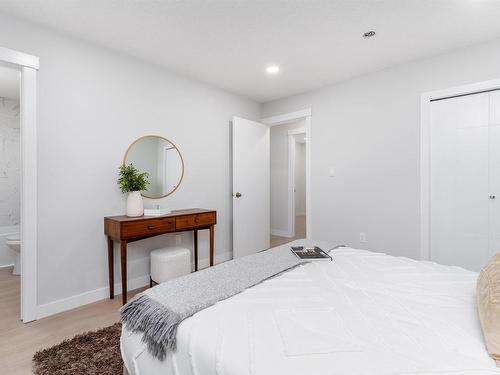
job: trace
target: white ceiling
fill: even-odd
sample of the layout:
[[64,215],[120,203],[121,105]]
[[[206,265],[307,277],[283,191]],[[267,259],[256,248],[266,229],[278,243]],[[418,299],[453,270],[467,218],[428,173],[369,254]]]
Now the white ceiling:
[[0,65],[0,97],[5,98],[19,100],[20,88],[20,72],[12,68],[5,67]]
[[[202,0],[176,1],[168,0],[0,0],[0,11],[46,26],[58,31],[162,65],[174,71],[262,102],[288,96],[400,63],[438,54],[469,45],[500,37],[500,0],[318,0],[302,1]],[[281,72],[273,77],[265,74],[265,66],[275,63],[281,67]],[[361,37],[363,32],[374,29],[378,33],[375,38],[366,40]]]

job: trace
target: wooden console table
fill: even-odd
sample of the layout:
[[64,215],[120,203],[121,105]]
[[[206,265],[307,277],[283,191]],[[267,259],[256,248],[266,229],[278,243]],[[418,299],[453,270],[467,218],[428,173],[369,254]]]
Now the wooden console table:
[[120,253],[122,292],[122,304],[127,303],[127,244],[136,241],[168,233],[188,231],[194,230],[194,249],[195,271],[198,271],[198,230],[207,229],[210,231],[210,266],[213,266],[214,256],[214,228],[217,218],[217,214],[215,210],[210,210],[194,208],[194,209],[179,210],[173,211],[167,215],[156,217],[146,217],[142,216],[133,218],[125,216],[104,217],[104,231],[107,236],[110,299],[114,299],[114,266],[113,241],[120,241]]

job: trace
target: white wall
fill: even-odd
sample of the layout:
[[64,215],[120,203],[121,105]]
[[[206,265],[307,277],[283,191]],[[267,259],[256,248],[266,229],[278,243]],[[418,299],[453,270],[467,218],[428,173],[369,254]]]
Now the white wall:
[[295,191],[295,215],[306,215],[306,143],[295,142],[295,160],[294,169]]
[[289,169],[288,131],[301,128],[305,128],[305,122],[302,120],[288,124],[272,126],[270,130],[270,147],[271,201],[271,233],[276,235],[285,236],[288,232],[288,187]]
[[[179,148],[185,160],[185,175],[182,184],[174,194],[162,200],[161,204],[173,208],[201,207],[218,209],[218,223],[216,227],[216,256],[228,257],[231,249],[231,195],[228,171],[230,167],[229,123],[233,115],[254,119],[260,118],[260,105],[254,102],[168,72],[156,66],[44,30],[0,14],[0,46],[22,51],[40,56],[39,88],[38,171],[39,256],[38,303],[42,304],[107,287],[107,266],[106,243],[103,231],[103,216],[124,213],[125,201],[116,183],[118,168],[128,145],[139,136],[156,133],[172,140]],[[148,274],[148,249],[174,242],[174,236],[163,237],[129,245],[129,278],[134,279]],[[201,258],[207,258],[207,234],[200,234]],[[191,248],[192,233],[182,234],[183,244]],[[85,295],[87,301],[98,295],[104,295],[101,289],[101,293]],[[117,282],[119,278],[118,262],[115,266]]]
[[[428,59],[398,66],[318,90],[265,104],[263,108],[263,117],[277,115],[305,108],[312,108],[311,150],[312,198],[312,237],[319,239],[328,239],[353,246],[419,258],[419,200],[420,94],[425,92],[480,81],[500,78],[500,41],[496,41]],[[359,243],[359,235],[362,231],[367,233],[367,244]],[[335,166],[336,177],[328,177],[329,166]]]

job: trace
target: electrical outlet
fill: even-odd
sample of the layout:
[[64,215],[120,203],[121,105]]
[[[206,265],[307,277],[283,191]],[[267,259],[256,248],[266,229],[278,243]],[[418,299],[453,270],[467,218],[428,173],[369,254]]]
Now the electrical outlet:
[[176,245],[180,245],[181,243],[181,235],[177,234],[179,235],[175,235],[175,239]]
[[364,232],[360,232],[359,237],[359,241],[362,243],[367,243],[367,234]]

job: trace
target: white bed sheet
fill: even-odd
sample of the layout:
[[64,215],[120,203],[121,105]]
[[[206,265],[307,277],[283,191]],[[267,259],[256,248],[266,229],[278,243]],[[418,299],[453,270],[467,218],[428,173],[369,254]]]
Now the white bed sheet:
[[123,329],[121,341],[122,355],[130,375],[345,375],[440,374],[473,375],[500,374],[485,350],[476,310],[475,289],[477,274],[463,269],[354,249],[345,248],[334,251],[334,261],[310,263],[267,281],[202,311],[187,319],[179,326],[177,338],[178,350],[163,361],[156,360],[147,351],[139,335]]

